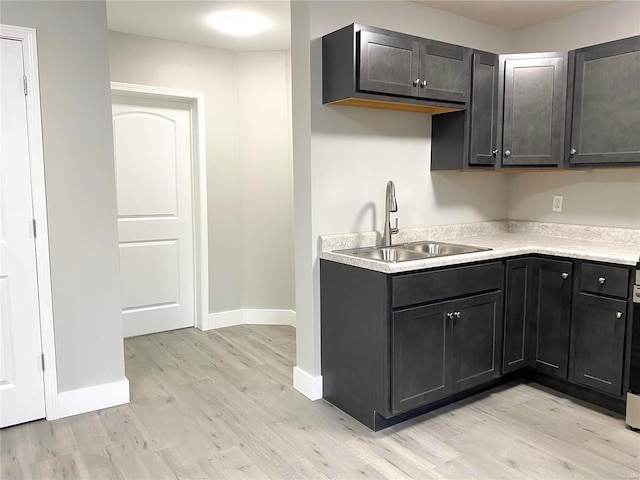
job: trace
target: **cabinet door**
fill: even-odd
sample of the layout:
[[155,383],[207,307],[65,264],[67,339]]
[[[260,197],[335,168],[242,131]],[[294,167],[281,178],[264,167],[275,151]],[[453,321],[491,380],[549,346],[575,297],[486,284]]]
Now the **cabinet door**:
[[505,60],[504,75],[504,107],[502,153],[502,166],[559,166],[563,164],[564,144],[566,81],[566,53],[561,53],[556,56],[540,54],[540,58],[534,57],[510,56]]
[[539,261],[536,273],[536,283],[537,297],[532,337],[532,343],[533,351],[529,354],[533,362],[532,366],[543,373],[566,379],[568,371],[569,337],[573,266],[572,262],[549,260],[544,259]]
[[470,144],[470,150],[469,165],[495,165],[496,148],[498,76],[498,56],[494,54],[473,52],[471,107],[470,134],[469,138]]
[[500,377],[502,338],[502,292],[497,292],[469,297],[454,301],[452,305],[453,309],[450,321],[452,326],[451,347],[451,371],[453,391],[461,391]]
[[418,97],[418,90],[417,81],[419,73],[420,44],[407,35],[392,35],[376,33],[363,30],[359,32],[359,55],[358,84],[360,91]]
[[615,395],[621,395],[623,374],[625,330],[627,301],[595,296],[581,292],[577,297],[573,312],[571,332],[572,348],[571,364],[572,368],[570,379],[575,382]]
[[392,314],[391,336],[391,359],[392,413],[397,413],[423,405],[444,397],[450,392],[447,365],[448,334],[447,313],[451,311],[451,301],[396,312]]
[[532,260],[526,259],[508,260],[506,264],[505,314],[504,325],[504,342],[502,372],[507,373],[524,367],[529,366],[527,344],[529,335],[527,330],[530,320],[532,297]]
[[575,65],[571,135],[568,147],[571,165],[602,163],[625,164],[630,163],[640,163],[640,36],[578,50],[575,54]]
[[419,97],[447,101],[453,101],[462,103],[468,101],[469,97],[470,74],[471,70],[470,59],[470,49],[463,47],[429,40],[425,40],[420,46],[420,69],[419,76],[420,82]]

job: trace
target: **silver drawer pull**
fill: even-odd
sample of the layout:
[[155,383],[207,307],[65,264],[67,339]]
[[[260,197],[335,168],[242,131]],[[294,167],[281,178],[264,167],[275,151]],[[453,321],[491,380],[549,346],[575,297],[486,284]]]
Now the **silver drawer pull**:
[[606,280],[606,277],[599,277],[598,280],[601,285],[605,284]]
[[616,317],[617,319],[621,319],[623,316],[623,312],[618,311],[617,313],[616,311]]
[[569,277],[569,273],[563,272],[562,274],[562,278],[565,279],[567,279]]

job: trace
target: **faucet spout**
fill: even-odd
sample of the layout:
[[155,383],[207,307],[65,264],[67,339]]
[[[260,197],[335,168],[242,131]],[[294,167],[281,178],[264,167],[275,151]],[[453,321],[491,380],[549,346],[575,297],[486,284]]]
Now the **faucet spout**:
[[388,181],[386,188],[385,201],[385,220],[383,238],[383,246],[392,246],[391,234],[398,234],[398,220],[396,217],[395,227],[391,227],[390,213],[398,210],[395,192],[395,186],[393,181]]

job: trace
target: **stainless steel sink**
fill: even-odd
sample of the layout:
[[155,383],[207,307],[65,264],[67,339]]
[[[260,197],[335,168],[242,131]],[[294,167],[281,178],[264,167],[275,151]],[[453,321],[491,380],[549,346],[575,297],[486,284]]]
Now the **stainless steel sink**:
[[388,262],[400,262],[417,260],[427,258],[424,254],[408,250],[403,249],[399,247],[366,247],[356,249],[335,251],[334,253],[338,253],[373,260]]
[[372,260],[392,263],[418,260],[422,259],[453,255],[471,253],[482,251],[491,250],[487,248],[430,241],[424,241],[385,247],[381,246],[377,247],[366,247],[353,249],[333,251],[336,253]]
[[419,242],[401,245],[403,249],[426,254],[430,257],[436,257],[461,254],[490,250],[489,248],[485,248],[466,245],[453,244],[429,241]]

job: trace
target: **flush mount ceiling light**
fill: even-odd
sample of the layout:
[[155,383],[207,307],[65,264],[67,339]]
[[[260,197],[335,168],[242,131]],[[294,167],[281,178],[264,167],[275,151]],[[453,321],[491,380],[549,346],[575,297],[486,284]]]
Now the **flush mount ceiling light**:
[[218,30],[231,35],[240,36],[249,36],[258,33],[266,28],[269,24],[268,20],[264,17],[256,13],[243,11],[227,11],[217,13],[209,17],[207,21],[210,25]]

